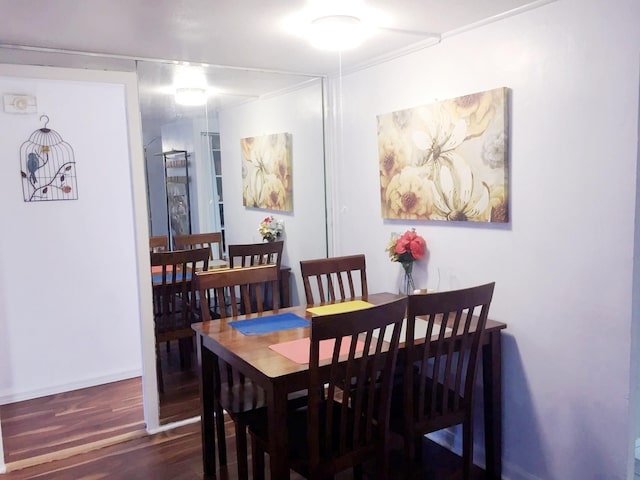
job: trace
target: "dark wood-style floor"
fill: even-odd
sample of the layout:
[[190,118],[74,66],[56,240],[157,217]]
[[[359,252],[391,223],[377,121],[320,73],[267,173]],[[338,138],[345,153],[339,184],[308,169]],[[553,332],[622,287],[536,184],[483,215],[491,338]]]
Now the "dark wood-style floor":
[[[5,462],[19,468],[29,464],[76,454],[146,435],[144,420],[141,377],[131,379],[0,406]],[[165,424],[198,416],[200,412],[198,384],[197,361],[194,354],[192,360],[192,369],[181,369],[179,363],[179,351],[177,342],[173,342],[169,351],[163,346],[161,352],[166,393],[160,395],[160,423]]]
[[[151,436],[142,437],[75,456],[11,472],[4,476],[3,480],[24,480],[29,479],[52,480],[137,479],[170,480],[180,480],[203,479],[201,453],[200,426],[198,422]],[[425,459],[429,459],[429,463],[410,474],[397,457],[392,468],[392,479],[415,479],[454,480],[461,479],[460,458],[450,452],[428,441],[424,450]],[[218,470],[217,477],[222,480],[234,480],[238,478],[236,465],[232,423],[227,421],[227,442],[229,449],[229,465]],[[365,479],[375,479],[375,463],[365,465]],[[336,477],[337,480],[344,480],[352,478],[352,471],[345,471]],[[484,473],[479,469],[474,469],[472,480],[484,479]],[[300,480],[302,477],[292,473],[291,480]]]
[[[79,480],[116,479],[203,479],[201,449],[200,424],[195,423],[151,436],[146,434],[142,409],[141,380],[138,378],[8,405],[0,406],[5,452],[5,462],[10,472],[0,478],[0,480],[33,479]],[[161,400],[162,423],[188,418],[199,415],[198,381],[195,367],[190,371],[180,371],[176,344],[171,346],[170,359],[164,359],[164,378],[167,392]],[[423,479],[461,479],[460,459],[456,455],[428,441],[425,446],[424,458],[430,460],[409,474],[398,456],[394,460],[392,478]],[[237,470],[233,424],[227,420],[227,444],[229,465],[218,469],[218,478],[225,480],[237,480]],[[365,465],[365,478],[374,478],[375,464]],[[472,479],[484,479],[483,470],[475,469]],[[352,478],[351,472],[347,471],[337,476],[338,480]],[[292,474],[291,479],[300,480],[300,476]]]

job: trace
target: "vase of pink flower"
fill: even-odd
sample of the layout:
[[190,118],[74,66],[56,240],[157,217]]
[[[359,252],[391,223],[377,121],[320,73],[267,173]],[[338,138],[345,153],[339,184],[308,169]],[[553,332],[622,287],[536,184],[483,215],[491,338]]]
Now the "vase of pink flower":
[[401,294],[409,295],[414,292],[415,286],[412,274],[414,262],[424,257],[426,250],[426,242],[423,237],[417,234],[414,228],[400,235],[394,232],[386,249],[389,255],[391,261],[400,262],[404,271],[404,279],[401,290]]

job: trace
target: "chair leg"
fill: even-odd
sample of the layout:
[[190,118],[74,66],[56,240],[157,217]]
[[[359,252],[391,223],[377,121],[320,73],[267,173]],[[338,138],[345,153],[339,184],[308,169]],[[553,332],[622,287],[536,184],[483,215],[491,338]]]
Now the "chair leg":
[[222,408],[219,403],[215,400],[214,409],[218,446],[218,456],[220,465],[223,466],[227,464],[226,440],[224,420],[224,413]]
[[156,341],[156,368],[157,376],[158,390],[160,394],[164,393],[164,387],[162,371],[160,355],[159,349],[159,345]]
[[239,480],[248,480],[247,444],[246,427],[243,423],[234,421],[236,444],[238,476]]
[[463,424],[463,442],[462,449],[463,471],[463,480],[470,480],[471,471],[473,464],[473,423],[472,419],[467,419]]
[[264,480],[265,476],[264,475],[265,468],[264,455],[264,451],[260,447],[254,435],[251,434],[252,464],[253,476],[253,480]]

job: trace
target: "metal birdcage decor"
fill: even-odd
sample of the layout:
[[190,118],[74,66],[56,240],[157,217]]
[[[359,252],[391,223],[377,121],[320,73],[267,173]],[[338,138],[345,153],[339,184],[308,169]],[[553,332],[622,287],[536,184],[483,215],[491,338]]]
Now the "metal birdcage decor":
[[48,128],[49,117],[43,114],[39,119],[44,121],[44,126],[33,132],[28,139],[20,146],[20,159],[23,194],[25,202],[60,200],[74,200],[78,198],[76,174],[76,165],[73,148],[54,130]]

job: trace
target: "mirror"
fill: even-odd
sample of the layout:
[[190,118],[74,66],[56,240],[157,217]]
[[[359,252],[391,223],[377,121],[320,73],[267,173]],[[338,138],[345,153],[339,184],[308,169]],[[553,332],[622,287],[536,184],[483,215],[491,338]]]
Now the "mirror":
[[[259,70],[211,66],[190,66],[174,63],[147,61],[137,61],[137,68],[145,159],[149,213],[149,231],[153,236],[175,234],[175,228],[187,229],[192,233],[222,232],[227,243],[253,243],[262,241],[257,232],[258,223],[268,214],[283,220],[285,227],[285,251],[283,263],[290,266],[293,279],[290,285],[291,303],[297,303],[302,287],[298,288],[296,271],[300,259],[325,256],[327,250],[326,241],[324,193],[323,84],[322,79],[310,76],[294,75]],[[293,211],[263,210],[242,205],[243,174],[242,167],[241,138],[288,132],[292,140],[292,155]],[[197,364],[195,353],[191,356],[191,367],[180,367],[178,341],[159,347],[164,390],[159,396],[160,425],[195,417],[200,413]],[[186,68],[194,69],[211,91],[204,105],[186,106],[177,104],[175,97],[176,83]],[[164,181],[172,176],[189,174],[189,221],[177,228],[172,222],[172,203],[166,199],[171,187]],[[171,154],[177,151],[186,153],[188,172],[165,168],[165,162],[185,158],[183,153]]]

